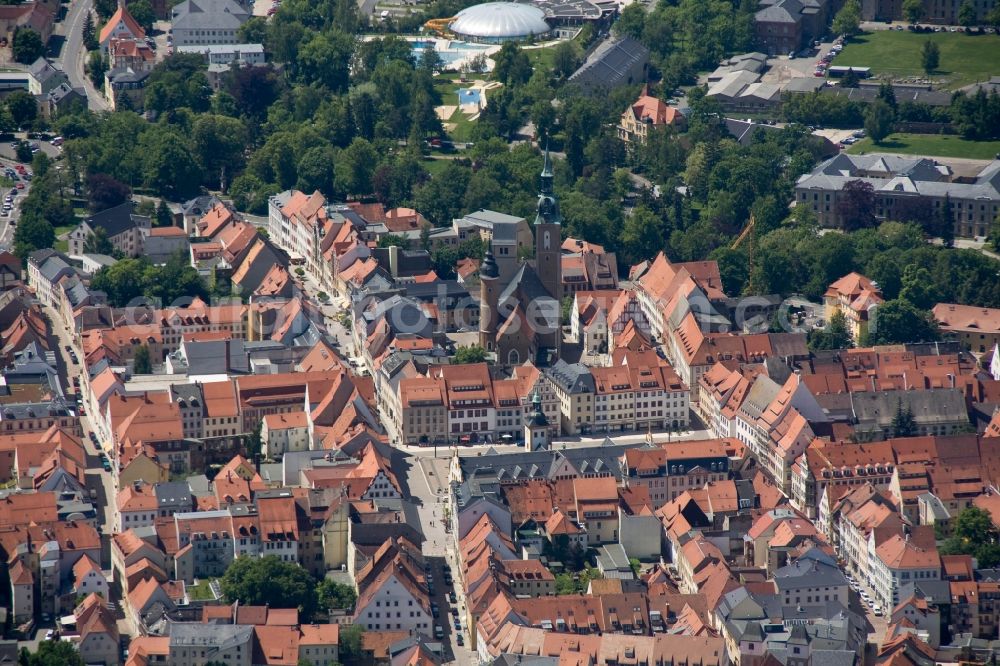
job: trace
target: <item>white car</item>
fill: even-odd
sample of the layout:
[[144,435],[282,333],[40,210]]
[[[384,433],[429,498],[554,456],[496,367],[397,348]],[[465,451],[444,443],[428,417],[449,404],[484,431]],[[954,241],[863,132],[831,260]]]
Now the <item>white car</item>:
[[873,608],[873,614],[876,616],[881,616],[883,615],[883,611],[880,605],[879,604],[875,604]]
[[45,640],[53,640],[55,637],[55,633],[54,629],[49,629],[48,631],[47,629],[45,636]]

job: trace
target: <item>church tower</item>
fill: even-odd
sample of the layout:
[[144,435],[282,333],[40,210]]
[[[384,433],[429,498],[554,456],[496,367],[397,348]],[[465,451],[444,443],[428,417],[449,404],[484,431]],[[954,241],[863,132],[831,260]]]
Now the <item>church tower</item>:
[[531,413],[526,417],[524,430],[525,446],[526,450],[533,451],[541,450],[549,448],[549,442],[548,421],[542,409],[540,393],[536,390],[533,395]]
[[499,282],[499,271],[492,252],[489,248],[486,253],[479,272],[480,282],[480,346],[488,352],[496,352],[496,338],[499,315],[499,297],[501,286]]
[[553,188],[554,177],[548,148],[545,149],[544,166],[541,175],[541,191],[538,199],[535,223],[535,269],[540,282],[549,294],[557,301],[562,300],[561,273],[561,225],[562,219]]

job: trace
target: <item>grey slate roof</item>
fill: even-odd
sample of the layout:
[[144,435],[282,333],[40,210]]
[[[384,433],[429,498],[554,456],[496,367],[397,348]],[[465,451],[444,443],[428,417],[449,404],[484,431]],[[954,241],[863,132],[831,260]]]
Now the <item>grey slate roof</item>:
[[837,567],[812,559],[804,560],[800,559],[793,563],[775,571],[773,576],[776,587],[781,592],[806,587],[826,586],[835,587],[847,587],[848,583],[842,572]]
[[85,221],[92,230],[102,227],[110,238],[138,226],[134,212],[134,204],[130,200],[87,217]]
[[249,625],[211,625],[198,622],[178,622],[169,624],[169,644],[171,649],[182,647],[205,648],[209,650],[228,650],[234,648],[238,645],[249,645],[253,635],[253,627]]
[[900,406],[905,410],[909,408],[917,425],[931,425],[966,420],[968,416],[965,400],[960,389],[931,389],[920,391],[888,391],[855,393],[851,393],[851,402],[856,421],[861,424],[872,424],[883,428],[888,427]]
[[159,509],[167,509],[175,511],[190,511],[193,505],[193,500],[190,488],[186,482],[162,482],[154,485],[154,491]]
[[54,77],[60,76],[65,78],[65,74],[62,70],[58,68],[44,57],[40,57],[29,67],[29,74],[38,81],[43,84]]
[[630,37],[626,37],[607,41],[597,47],[582,66],[570,76],[570,80],[585,89],[598,88],[610,88],[630,82],[630,74],[648,62],[649,52],[645,46]]
[[175,30],[179,29],[216,30],[237,30],[249,17],[245,9],[232,0],[185,0],[171,9],[171,28]]
[[522,451],[511,453],[487,453],[481,456],[458,459],[463,479],[475,478],[481,485],[483,479],[502,478],[507,480],[516,479],[548,479],[568,465],[579,474],[609,474],[617,479],[621,479],[622,471],[619,459],[627,448],[636,448],[639,444],[623,445],[613,444],[609,446],[604,446],[568,449],[555,451]]
[[595,392],[595,382],[589,368],[581,363],[570,364],[560,358],[551,366],[543,370],[546,376],[566,392],[571,394],[578,393]]
[[822,163],[811,172],[800,177],[796,185],[796,189],[814,189],[840,191],[850,180],[861,180],[871,183],[876,191],[897,191],[937,197],[943,197],[947,194],[954,198],[1000,201],[1000,160],[995,160],[985,167],[972,182],[949,182],[952,174],[948,167],[926,158],[874,153],[859,155],[842,153]]

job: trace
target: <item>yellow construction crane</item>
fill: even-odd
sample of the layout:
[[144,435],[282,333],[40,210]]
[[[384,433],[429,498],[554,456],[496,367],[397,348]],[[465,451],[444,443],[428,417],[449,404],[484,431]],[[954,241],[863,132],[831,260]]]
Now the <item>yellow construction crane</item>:
[[731,245],[732,250],[738,249],[745,239],[749,238],[748,255],[748,276],[750,291],[753,291],[752,287],[754,251],[754,242],[755,216],[751,214],[749,221],[740,234]]

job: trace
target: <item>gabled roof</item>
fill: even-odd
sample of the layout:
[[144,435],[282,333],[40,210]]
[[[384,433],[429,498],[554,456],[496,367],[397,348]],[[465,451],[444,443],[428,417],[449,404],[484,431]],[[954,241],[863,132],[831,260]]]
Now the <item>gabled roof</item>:
[[99,43],[104,44],[114,33],[119,23],[123,23],[132,34],[135,37],[140,39],[145,37],[145,33],[142,28],[125,7],[125,3],[121,2],[114,13],[103,27],[99,36]]

